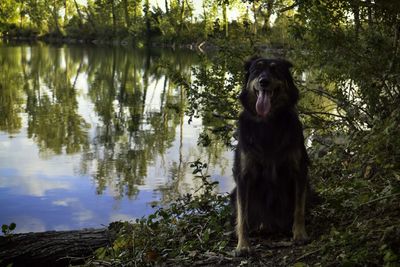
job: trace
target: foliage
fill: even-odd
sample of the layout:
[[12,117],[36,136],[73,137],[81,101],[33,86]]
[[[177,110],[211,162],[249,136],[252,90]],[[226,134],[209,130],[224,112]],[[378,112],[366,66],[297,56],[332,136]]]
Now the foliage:
[[231,229],[229,228],[230,208],[227,196],[215,194],[214,190],[218,182],[209,181],[209,176],[205,174],[207,164],[196,161],[191,164],[195,178],[202,180],[201,186],[191,194],[187,194],[165,207],[160,207],[157,211],[145,218],[137,219],[135,223],[122,223],[118,238],[111,247],[99,249],[96,253],[98,260],[107,261],[114,265],[139,265],[169,263],[189,264],[193,259],[200,258],[208,251],[220,252],[224,250],[228,242],[227,235]]
[[15,229],[16,228],[16,224],[14,223],[10,223],[10,225],[4,224],[3,224],[1,228],[2,230],[2,232],[4,236],[8,236],[12,234],[12,233]]
[[17,10],[16,10],[14,5],[15,5],[14,1],[10,0],[5,0],[0,2],[0,31],[3,31],[5,26],[5,25],[14,23],[16,21],[17,15]]
[[202,117],[205,130],[199,138],[199,143],[205,146],[209,145],[211,140],[214,138],[221,140],[228,146],[232,146],[235,124],[235,120],[237,119],[240,105],[237,98],[241,89],[243,82],[243,63],[247,58],[250,53],[251,47],[247,46],[240,48],[234,48],[224,45],[217,54],[214,54],[210,59],[206,56],[201,56],[201,63],[198,68],[192,69],[196,78],[188,88],[188,108],[186,113],[191,117]]
[[315,144],[310,151],[313,163],[311,176],[315,187],[324,201],[313,212],[314,218],[312,224],[321,229],[317,240],[310,245],[310,250],[319,249],[320,257],[312,260],[335,265],[379,265],[392,266],[397,261],[400,254],[399,246],[400,242],[399,235],[400,224],[399,215],[400,175],[399,154],[390,147],[400,145],[397,137],[400,133],[398,126],[399,120],[399,110],[395,109],[391,117],[376,123],[370,131],[358,131],[346,140],[337,138],[323,144]]
[[[291,53],[301,71],[307,71],[316,84],[305,84],[307,95],[316,94],[336,105],[334,114],[331,109],[324,112],[330,112],[330,120],[340,118],[340,122],[348,129],[360,130],[372,127],[376,121],[386,118],[398,104],[398,97],[400,93],[398,86],[399,58],[399,40],[397,29],[393,29],[393,25],[388,25],[384,23],[378,23],[381,6],[377,6],[375,10],[370,6],[364,10],[375,14],[374,19],[368,18],[370,23],[360,25],[359,28],[354,28],[347,15],[354,8],[339,0],[336,4],[325,2],[318,2],[319,4],[302,6],[299,13],[294,16],[293,22],[289,28],[291,33],[301,47],[308,49],[313,54]],[[397,14],[400,9],[389,11]]]
[[[254,18],[260,17],[257,10],[263,10],[261,14],[268,14],[266,19],[259,18],[251,25],[250,13],[246,5],[241,1],[217,1],[203,0],[201,8],[192,1],[186,1],[172,0],[164,2],[163,8],[149,1],[105,0],[92,0],[82,4],[76,0],[56,0],[48,3],[44,0],[27,0],[23,1],[15,0],[6,0],[0,7],[0,31],[6,38],[34,39],[38,37],[46,40],[57,41],[76,39],[84,41],[96,41],[101,43],[130,42],[139,47],[144,43],[153,42],[174,47],[178,44],[199,44],[205,41],[212,43],[222,40],[226,42],[233,40],[244,43],[248,40],[252,43],[258,41],[257,28],[269,28],[269,19],[273,11],[263,8],[263,3],[253,3]],[[241,15],[234,20],[230,20],[228,14],[233,9]]]

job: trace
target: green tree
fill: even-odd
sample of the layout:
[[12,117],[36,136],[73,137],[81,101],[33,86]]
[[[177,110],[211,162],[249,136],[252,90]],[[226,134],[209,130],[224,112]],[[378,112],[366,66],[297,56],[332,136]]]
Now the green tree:
[[15,8],[17,4],[16,4],[15,0],[5,0],[0,2],[0,30],[4,31],[8,29],[9,25],[16,22],[18,15],[18,9]]

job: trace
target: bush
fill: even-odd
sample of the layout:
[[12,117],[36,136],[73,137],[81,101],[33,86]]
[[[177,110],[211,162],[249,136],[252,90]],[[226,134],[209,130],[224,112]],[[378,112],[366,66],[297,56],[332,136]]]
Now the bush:
[[87,264],[92,264],[98,260],[106,261],[114,265],[122,264],[129,265],[159,264],[169,262],[175,262],[181,264],[189,264],[195,260],[201,258],[207,251],[223,252],[229,242],[229,234],[231,230],[229,221],[230,217],[230,208],[227,195],[219,195],[214,192],[218,182],[209,182],[209,176],[205,174],[206,165],[197,160],[190,165],[194,169],[193,173],[197,179],[201,179],[202,185],[194,193],[184,195],[166,207],[160,207],[157,211],[145,218],[137,219],[135,223],[122,222],[118,237],[112,247],[99,249],[96,253],[96,258]]

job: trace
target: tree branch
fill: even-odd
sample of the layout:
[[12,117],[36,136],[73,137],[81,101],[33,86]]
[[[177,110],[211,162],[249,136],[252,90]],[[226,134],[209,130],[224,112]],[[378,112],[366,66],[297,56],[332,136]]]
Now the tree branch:
[[293,9],[301,4],[301,1],[295,1],[295,3],[289,6],[278,10],[279,13],[282,13]]

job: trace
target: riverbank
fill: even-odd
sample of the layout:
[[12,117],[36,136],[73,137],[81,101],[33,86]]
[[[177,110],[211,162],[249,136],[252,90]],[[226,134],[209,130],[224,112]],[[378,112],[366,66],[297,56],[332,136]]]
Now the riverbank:
[[146,46],[156,48],[181,49],[187,49],[195,51],[202,52],[218,50],[218,45],[217,45],[210,41],[203,41],[187,43],[164,43],[155,41],[150,43],[150,45],[145,45],[142,41],[136,42],[132,38],[112,39],[107,38],[99,39],[85,39],[66,37],[38,36],[1,36],[2,40],[8,42],[44,42],[50,44],[68,44],[72,45],[79,44],[107,45],[112,46],[117,46],[132,47],[141,48]]
[[68,231],[53,231],[33,233],[27,233],[3,236],[0,236],[0,266],[9,266],[10,263],[13,267],[24,266],[29,262],[29,266],[66,266],[83,264],[87,258],[93,257],[93,252],[98,248],[110,246],[115,241],[118,230],[118,224],[115,223],[106,228],[100,229],[87,229]]

